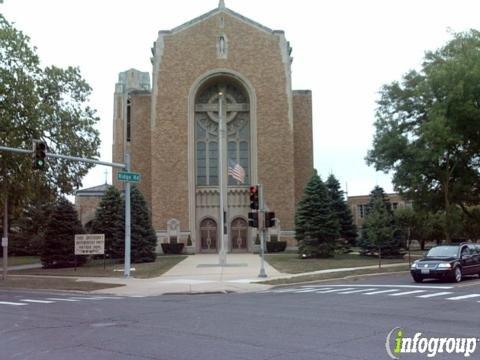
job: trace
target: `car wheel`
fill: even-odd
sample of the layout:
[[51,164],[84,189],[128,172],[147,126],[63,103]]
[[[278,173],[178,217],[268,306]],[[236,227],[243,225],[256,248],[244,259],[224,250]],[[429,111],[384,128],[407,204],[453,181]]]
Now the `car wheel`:
[[423,281],[424,280],[422,276],[416,275],[412,275],[415,282],[418,283],[422,283]]
[[462,281],[463,273],[462,274],[462,270],[458,265],[454,270],[452,274],[452,281],[458,283]]

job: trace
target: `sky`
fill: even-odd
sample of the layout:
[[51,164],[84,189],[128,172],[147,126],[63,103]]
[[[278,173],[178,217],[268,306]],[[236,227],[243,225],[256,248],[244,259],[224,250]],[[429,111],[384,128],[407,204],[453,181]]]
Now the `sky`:
[[[480,27],[480,1],[476,0],[314,0],[224,0],[227,7],[272,29],[283,30],[293,49],[292,89],[311,89],[313,94],[313,121],[314,165],[324,180],[333,172],[349,195],[367,195],[375,185],[381,186],[388,192],[394,191],[390,175],[381,173],[366,165],[364,158],[371,147],[374,131],[376,101],[382,85],[398,80],[410,69],[419,69],[426,50],[433,50],[443,45],[452,37],[452,33]],[[114,86],[118,79],[118,73],[131,68],[151,72],[151,48],[159,30],[169,30],[218,6],[218,0],[110,0],[4,0],[0,10],[10,22],[29,36],[39,55],[43,65],[78,66],[84,77],[93,89],[90,101],[101,119],[98,125],[102,140],[100,160],[111,161],[113,106]],[[105,183],[107,169],[110,184],[111,169],[99,166],[91,170],[83,180],[83,188]]]

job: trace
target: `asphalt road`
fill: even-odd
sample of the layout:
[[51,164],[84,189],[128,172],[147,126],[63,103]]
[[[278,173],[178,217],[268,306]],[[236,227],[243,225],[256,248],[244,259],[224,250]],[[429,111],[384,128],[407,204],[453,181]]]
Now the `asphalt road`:
[[[262,293],[214,295],[167,295],[155,297],[133,298],[24,291],[0,291],[0,359],[50,359],[258,359],[293,360],[344,359],[389,359],[385,345],[387,335],[394,327],[401,327],[409,337],[418,331],[429,337],[480,337],[480,280],[472,279],[457,285],[435,282],[416,285],[405,275],[391,275],[379,277],[370,277],[357,281],[321,283],[277,289]],[[401,354],[400,359],[427,359],[426,355]],[[463,355],[451,354],[434,359],[464,359]],[[471,359],[480,359],[480,344],[476,350]]]

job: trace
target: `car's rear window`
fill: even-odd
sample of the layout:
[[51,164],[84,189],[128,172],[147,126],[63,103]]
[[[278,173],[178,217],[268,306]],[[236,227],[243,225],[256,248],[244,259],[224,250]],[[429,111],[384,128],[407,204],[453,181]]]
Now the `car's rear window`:
[[433,248],[428,251],[427,256],[428,257],[456,257],[458,252],[458,246],[439,246]]

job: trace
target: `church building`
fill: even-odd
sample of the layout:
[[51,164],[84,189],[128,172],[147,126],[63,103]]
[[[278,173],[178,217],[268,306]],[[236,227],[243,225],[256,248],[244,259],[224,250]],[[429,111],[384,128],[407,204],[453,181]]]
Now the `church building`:
[[[159,244],[174,241],[184,243],[190,253],[214,253],[219,251],[220,223],[220,176],[224,176],[226,191],[226,224],[228,231],[227,252],[253,252],[258,244],[257,229],[248,227],[249,197],[249,185],[262,184],[266,208],[276,213],[277,225],[269,230],[269,237],[287,241],[289,247],[296,246],[294,235],[294,210],[313,171],[312,122],[312,98],[310,90],[292,90],[291,80],[292,50],[283,31],[268,28],[227,8],[222,0],[218,7],[186,23],[172,29],[159,31],[152,48],[152,73],[143,72],[133,69],[120,73],[114,96],[113,143],[113,162],[124,162],[125,153],[130,152],[132,171],[141,173],[141,180],[138,186],[148,202]],[[113,175],[113,184],[123,190],[123,183],[116,181],[116,169]],[[225,124],[224,131],[224,147],[221,143],[221,121]]]

